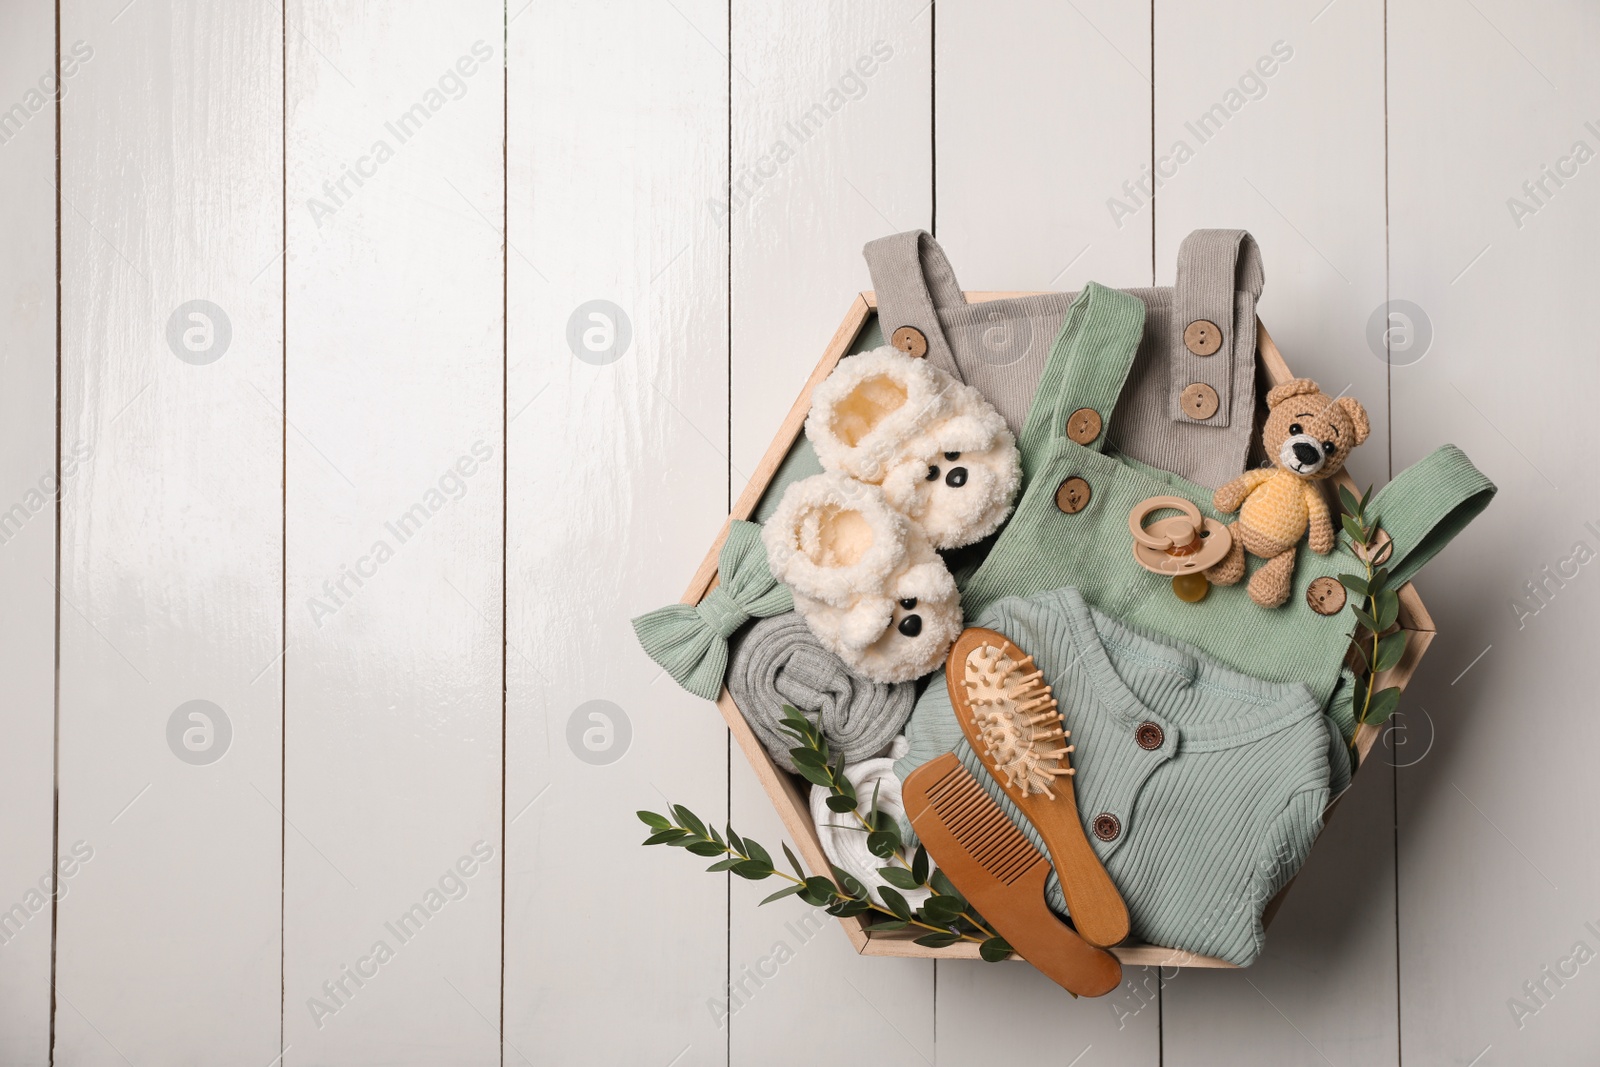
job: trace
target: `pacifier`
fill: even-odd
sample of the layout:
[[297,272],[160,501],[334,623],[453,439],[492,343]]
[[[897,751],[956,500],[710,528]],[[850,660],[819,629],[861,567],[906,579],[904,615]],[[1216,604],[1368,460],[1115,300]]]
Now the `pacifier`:
[[[1186,499],[1174,496],[1157,496],[1142,501],[1130,512],[1129,529],[1134,541],[1132,548],[1135,561],[1146,570],[1172,578],[1173,592],[1182,600],[1192,603],[1204,599],[1211,584],[1203,572],[1226,557],[1232,545],[1232,537],[1226,525],[1201,515],[1196,505]],[[1145,521],[1153,512],[1173,508],[1183,514],[1158,520],[1146,526]]]

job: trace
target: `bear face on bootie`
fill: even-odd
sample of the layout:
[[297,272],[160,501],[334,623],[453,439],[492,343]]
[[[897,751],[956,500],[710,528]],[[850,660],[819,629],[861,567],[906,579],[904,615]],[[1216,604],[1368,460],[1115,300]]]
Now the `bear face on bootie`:
[[820,641],[856,673],[875,682],[894,683],[912,680],[936,669],[961,628],[962,616],[958,592],[949,570],[917,526],[889,504],[880,488],[831,471],[791,484],[762,533],[772,575],[792,589],[795,609]]
[[980,393],[925,361],[886,346],[845,359],[813,393],[805,431],[824,470],[841,472],[858,481],[881,486],[889,503],[917,524],[935,549],[945,550],[971,545],[997,530],[1009,513],[1021,479],[1020,455],[1005,421]]
[[1238,512],[1239,518],[1229,526],[1234,539],[1229,554],[1206,574],[1217,585],[1236,585],[1246,571],[1245,552],[1268,561],[1251,578],[1247,592],[1257,604],[1272,609],[1286,602],[1291,591],[1296,549],[1309,530],[1311,549],[1325,555],[1335,548],[1335,533],[1327,504],[1317,483],[1338,474],[1352,450],[1368,438],[1371,425],[1364,407],[1352,397],[1330,398],[1311,379],[1295,379],[1273,388],[1267,395],[1269,414],[1263,429],[1263,444],[1276,466],[1248,471],[1215,491],[1213,506],[1222,513]]

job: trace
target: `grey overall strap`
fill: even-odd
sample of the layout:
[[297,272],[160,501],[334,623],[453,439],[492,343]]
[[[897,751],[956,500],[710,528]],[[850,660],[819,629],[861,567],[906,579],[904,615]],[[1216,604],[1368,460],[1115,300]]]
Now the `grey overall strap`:
[[1202,229],[1189,233],[1178,250],[1170,347],[1170,410],[1173,421],[1225,428],[1235,420],[1248,420],[1253,414],[1254,393],[1255,305],[1264,281],[1260,250],[1250,234],[1242,230]]
[[[938,243],[924,230],[913,230],[870,241],[863,248],[876,296],[879,322],[885,340],[894,345],[896,331],[906,326],[918,332],[925,343],[926,359],[961,381],[962,376],[941,327],[937,313],[938,308],[964,305],[966,301],[953,271]],[[917,355],[914,336],[911,345],[896,345]]]

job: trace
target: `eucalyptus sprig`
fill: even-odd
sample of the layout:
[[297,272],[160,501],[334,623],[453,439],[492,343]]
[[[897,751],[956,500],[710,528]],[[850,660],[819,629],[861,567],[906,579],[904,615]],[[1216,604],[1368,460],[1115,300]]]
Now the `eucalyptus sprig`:
[[[1382,565],[1387,556],[1379,536],[1381,529],[1379,517],[1366,513],[1372,494],[1371,486],[1359,498],[1344,486],[1339,486],[1339,497],[1345,512],[1341,519],[1344,530],[1360,551],[1351,549],[1351,554],[1363,565],[1364,575],[1339,574],[1339,582],[1355,596],[1350,605],[1357,624],[1349,634],[1368,671],[1357,694],[1356,728],[1368,723],[1380,725],[1391,717],[1402,695],[1399,686],[1376,690],[1377,675],[1397,665],[1404,653],[1408,636],[1402,628],[1386,634],[1398,620],[1399,603],[1398,592],[1390,586],[1392,576],[1389,567]],[[1349,745],[1354,759],[1355,737],[1353,733]]]
[[[831,759],[829,745],[821,730],[794,706],[785,704],[779,726],[798,740],[799,746],[788,750],[802,777],[830,792],[825,802],[830,811],[852,816],[859,826],[851,828],[867,833],[867,851],[890,864],[877,871],[891,885],[879,888],[879,896],[904,926],[908,920],[920,920],[919,925],[947,927],[961,933],[971,932],[967,940],[981,939],[990,948],[979,950],[985,959],[1004,959],[1011,947],[993,932],[942,872],[932,869],[925,850],[919,845],[908,860],[897,820],[879,809],[876,787],[867,816],[862,816],[856,787],[845,774],[842,756],[836,763]],[[905,890],[926,889],[933,895],[914,912],[895,887]],[[944,933],[930,933],[916,939],[919,944],[940,948],[963,938]]]
[[[877,889],[878,899],[856,878],[836,864],[829,864],[831,876],[809,875],[787,844],[781,848],[794,874],[779,869],[760,842],[738,835],[729,824],[725,836],[682,805],[670,806],[671,817],[646,810],[636,814],[652,831],[643,844],[680,846],[696,856],[719,858],[706,869],[710,872],[729,872],[752,881],[776,876],[791,883],[760,901],[762,905],[793,895],[840,918],[872,912],[885,918],[872,926],[875,931],[891,931],[912,927],[926,931],[915,942],[928,947],[943,947],[963,941],[978,943],[980,958],[995,963],[1011,954],[1011,945],[993,932],[941,870],[934,870],[925,849],[918,845],[908,859],[897,821],[878,807],[876,789],[866,816],[861,815],[857,791],[844,772],[844,760],[833,761],[826,738],[797,708],[784,704],[781,726],[799,740],[799,746],[789,751],[803,778],[829,791],[826,803],[831,812],[851,815],[858,825],[847,829],[867,833],[867,850],[887,863],[877,871],[888,884]],[[901,892],[927,889],[930,895],[920,907],[913,908]]]
[[[920,909],[913,911],[901,895],[890,888],[879,889],[884,903],[875,902],[862,882],[838,866],[830,864],[831,878],[808,874],[787,845],[781,847],[795,874],[778,869],[766,849],[756,840],[738,835],[729,824],[725,836],[682,805],[670,805],[672,818],[643,809],[636,814],[652,830],[644,845],[667,844],[703,857],[722,857],[708,867],[708,872],[730,872],[753,882],[776,876],[791,883],[761,900],[763,905],[792,895],[833,915],[845,918],[871,911],[889,917],[873,929],[894,930],[911,926],[929,930],[917,943],[941,947],[961,941],[978,942],[981,958],[994,962],[1005,958],[1012,950],[1002,939],[967,928],[961,917],[969,907],[939,871],[932,872],[931,879],[942,880],[952,893],[933,897]],[[924,865],[922,875],[926,879],[926,855],[919,847],[917,860]],[[935,901],[945,902],[930,910]]]

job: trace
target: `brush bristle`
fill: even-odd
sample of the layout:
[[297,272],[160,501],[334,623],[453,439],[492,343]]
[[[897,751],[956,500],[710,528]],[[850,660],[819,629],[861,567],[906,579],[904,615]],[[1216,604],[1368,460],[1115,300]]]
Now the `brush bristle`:
[[1074,747],[1055,744],[1071,735],[1062,726],[1058,705],[1031,655],[1014,660],[1002,649],[985,643],[967,654],[963,678],[969,711],[985,755],[1004,778],[1006,786],[1026,797],[1034,792],[1055,800],[1052,784],[1059,777],[1074,774],[1074,769],[1061,763]]

